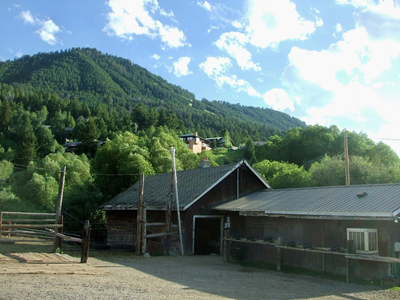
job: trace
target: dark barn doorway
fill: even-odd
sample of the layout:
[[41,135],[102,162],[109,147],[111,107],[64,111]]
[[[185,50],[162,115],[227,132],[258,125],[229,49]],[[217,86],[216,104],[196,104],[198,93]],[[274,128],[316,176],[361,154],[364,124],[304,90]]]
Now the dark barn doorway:
[[206,255],[215,254],[219,255],[221,251],[221,237],[222,216],[194,216],[194,255]]

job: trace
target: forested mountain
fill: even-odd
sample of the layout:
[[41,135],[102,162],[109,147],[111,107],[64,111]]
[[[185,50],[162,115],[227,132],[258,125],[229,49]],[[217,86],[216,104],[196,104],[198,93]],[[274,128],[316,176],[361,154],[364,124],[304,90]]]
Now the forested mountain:
[[[169,83],[161,77],[155,75],[126,59],[102,53],[96,49],[84,48],[74,48],[69,50],[46,53],[41,53],[31,56],[27,55],[12,61],[0,62],[0,81],[3,85],[2,95],[9,92],[13,98],[36,107],[47,106],[51,117],[51,107],[69,112],[67,104],[71,101],[75,101],[73,105],[77,106],[76,102],[93,112],[97,109],[108,111],[111,116],[103,116],[113,119],[111,125],[106,122],[106,126],[116,126],[112,129],[127,130],[126,126],[134,127],[135,120],[131,120],[131,114],[139,103],[145,104],[150,110],[163,111],[167,113],[172,112],[177,118],[183,122],[180,129],[190,132],[198,132],[200,136],[209,137],[219,135],[222,130],[228,130],[233,140],[236,144],[244,143],[247,137],[251,136],[255,140],[266,140],[274,134],[282,135],[289,129],[295,127],[306,127],[305,123],[286,114],[269,109],[244,106],[220,101],[196,100],[194,94],[178,86]],[[50,97],[53,101],[45,101]],[[61,100],[61,105],[56,101]]]
[[[70,49],[72,50],[23,57],[12,61],[0,62],[0,209],[14,211],[45,211],[54,212],[61,166],[67,166],[64,194],[64,211],[80,220],[101,220],[103,216],[97,207],[137,181],[140,173],[146,175],[172,172],[171,144],[175,146],[177,170],[196,169],[200,160],[207,158],[212,166],[236,162],[244,158],[275,188],[287,188],[344,184],[344,136],[348,137],[350,160],[350,175],[352,184],[369,184],[400,182],[400,159],[392,149],[383,143],[376,144],[364,134],[339,130],[336,126],[326,127],[317,125],[309,126],[289,115],[271,110],[230,104],[225,102],[202,100],[196,100],[193,94],[154,75],[128,60],[101,53],[93,49]],[[236,145],[245,144],[244,149],[231,150],[229,145],[197,154],[190,150],[177,135],[196,132],[203,137],[223,136],[228,142],[231,138]],[[63,146],[68,139],[82,146],[70,154]],[[254,141],[267,141],[263,145],[255,146]]]

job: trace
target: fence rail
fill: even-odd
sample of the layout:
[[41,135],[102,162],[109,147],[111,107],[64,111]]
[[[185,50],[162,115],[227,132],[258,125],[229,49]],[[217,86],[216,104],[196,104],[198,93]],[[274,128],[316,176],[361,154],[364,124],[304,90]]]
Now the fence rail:
[[[8,212],[0,211],[0,243],[5,242],[11,243],[24,242],[36,242],[39,240],[54,240],[54,251],[57,247],[62,248],[62,240],[77,242],[82,244],[81,262],[86,263],[88,258],[90,235],[90,228],[89,221],[85,221],[83,225],[83,230],[80,236],[82,238],[73,237],[63,234],[64,225],[62,216],[59,216],[55,213],[38,213],[16,212]],[[3,238],[4,235],[7,238]]]
[[63,229],[63,224],[57,224],[57,219],[55,213],[40,213],[18,212],[8,212],[2,211],[0,214],[0,240],[3,236],[3,235],[14,242],[19,242],[23,241],[26,242],[26,239],[21,239],[26,237],[30,238],[45,239],[51,239],[45,229],[50,228],[56,229],[57,228]]

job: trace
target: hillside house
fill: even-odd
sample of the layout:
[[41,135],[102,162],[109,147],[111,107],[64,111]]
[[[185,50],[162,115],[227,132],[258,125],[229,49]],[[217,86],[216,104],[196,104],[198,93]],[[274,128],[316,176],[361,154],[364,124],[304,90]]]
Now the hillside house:
[[202,151],[211,150],[211,149],[207,140],[198,136],[197,132],[194,134],[187,134],[177,136],[180,138],[186,143],[187,147],[195,153],[201,153]]
[[[271,188],[245,160],[237,163],[215,167],[208,167],[182,171],[177,171],[177,182],[179,197],[179,209],[181,216],[185,254],[206,254],[215,253],[220,254],[223,243],[223,233],[225,221],[223,212],[211,209],[213,205],[226,201],[240,198],[260,190]],[[120,235],[121,228],[117,224],[136,224],[139,193],[139,183],[138,182],[100,207],[105,211],[108,231],[108,244],[117,243],[132,245],[135,237],[131,234]],[[147,213],[147,221],[153,223],[165,222],[166,216],[166,205],[171,199],[173,192],[171,188],[171,173],[146,176],[144,181],[143,198],[143,203],[146,207]],[[172,224],[177,224],[176,202],[172,201]],[[147,226],[147,233],[156,233],[166,229],[165,228]],[[163,238],[156,238],[149,241],[148,245],[156,243],[163,245]]]
[[[213,148],[221,148],[225,146],[226,141],[224,137],[213,137],[209,138],[205,138],[205,141]],[[233,148],[237,149],[237,147],[232,146],[234,145],[232,140],[230,140],[232,147]]]

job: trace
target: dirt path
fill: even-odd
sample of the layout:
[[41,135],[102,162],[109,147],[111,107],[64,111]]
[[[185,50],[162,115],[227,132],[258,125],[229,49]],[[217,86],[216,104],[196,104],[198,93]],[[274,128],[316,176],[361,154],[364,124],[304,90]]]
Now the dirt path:
[[[131,253],[124,253],[119,255],[107,254],[97,258],[90,258],[87,265],[80,265],[73,262],[67,263],[19,263],[13,262],[14,267],[10,266],[11,262],[6,260],[0,260],[0,299],[124,299],[345,299],[349,300],[366,299],[400,299],[400,293],[364,286],[349,284],[312,277],[281,273],[273,271],[266,271],[223,262],[220,256],[187,256],[153,257],[147,258],[137,257]],[[34,264],[38,269],[48,267],[49,272],[22,272],[28,268],[33,268]],[[6,268],[20,268],[21,272],[7,272]],[[80,269],[86,269],[86,273],[75,272]]]

